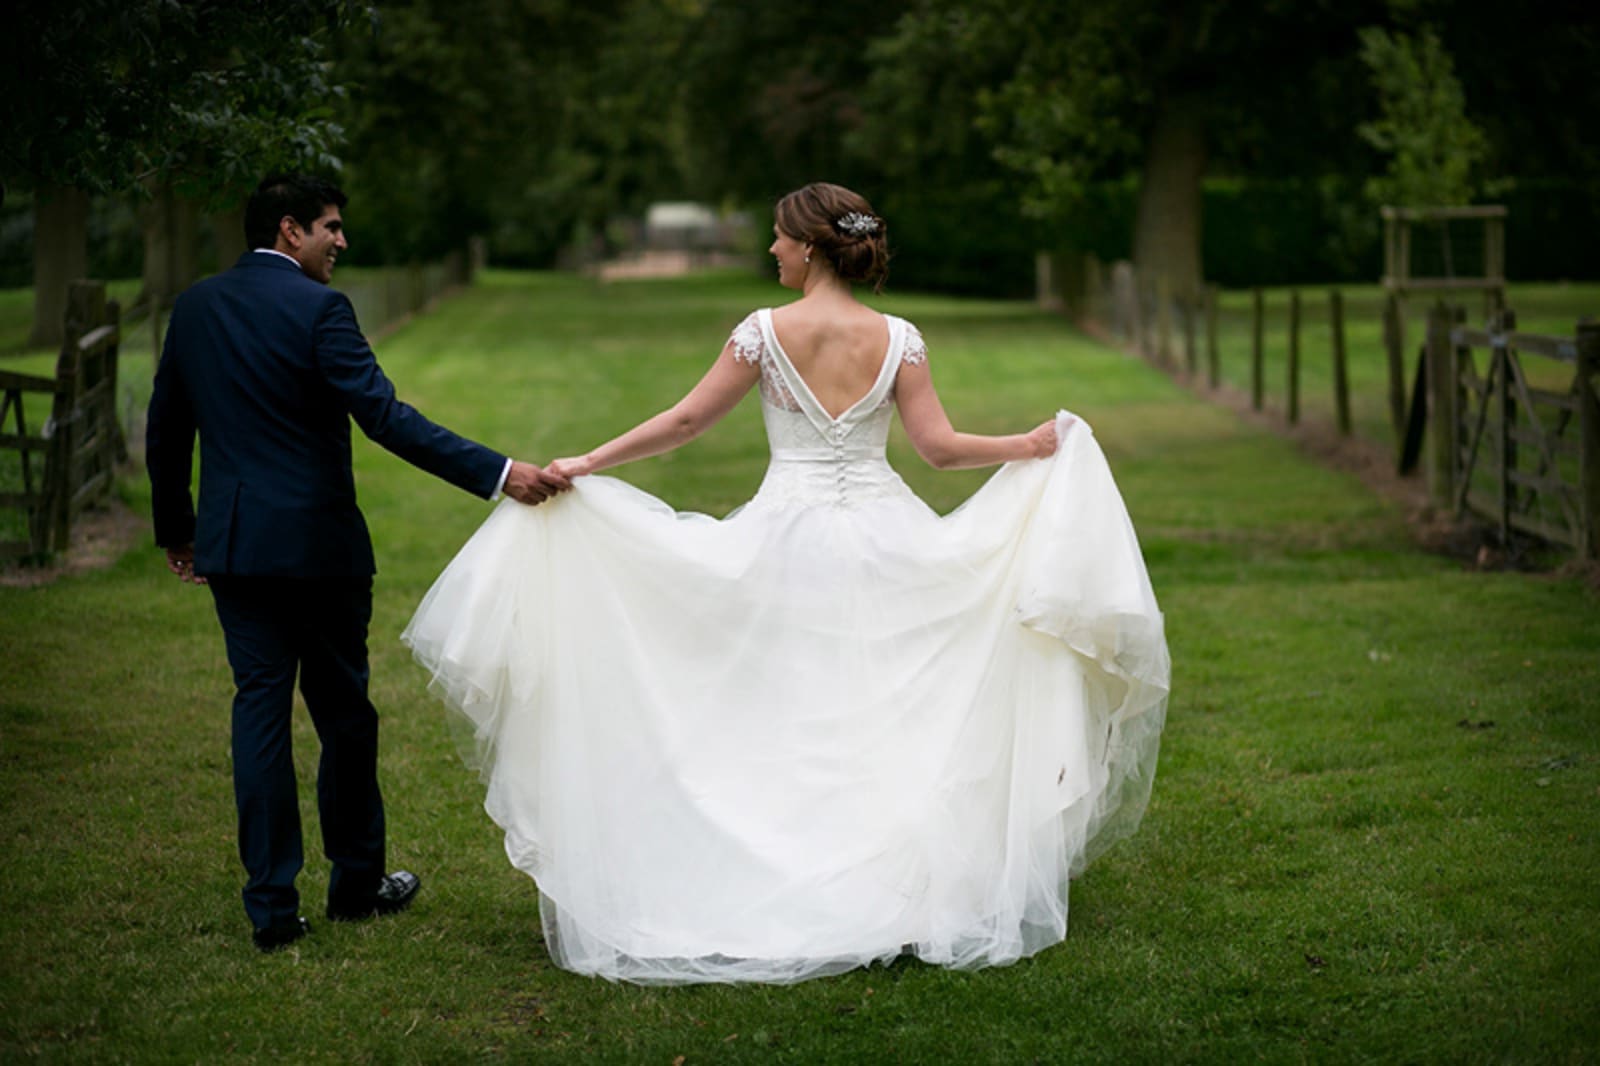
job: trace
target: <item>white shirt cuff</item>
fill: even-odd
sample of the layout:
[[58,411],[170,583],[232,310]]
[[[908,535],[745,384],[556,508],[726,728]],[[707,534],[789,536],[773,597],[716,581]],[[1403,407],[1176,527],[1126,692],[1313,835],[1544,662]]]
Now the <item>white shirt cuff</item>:
[[504,486],[511,470],[513,460],[508,457],[497,482],[493,493],[490,498],[491,502],[498,501],[501,497]]

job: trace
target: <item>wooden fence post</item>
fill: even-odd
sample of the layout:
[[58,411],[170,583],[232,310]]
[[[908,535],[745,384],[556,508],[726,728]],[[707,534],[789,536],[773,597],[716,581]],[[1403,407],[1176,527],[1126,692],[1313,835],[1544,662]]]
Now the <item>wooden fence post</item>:
[[[113,463],[127,462],[129,455],[118,406],[120,369],[121,307],[119,300],[107,300],[103,322],[117,328],[117,343],[107,355],[106,373],[110,382],[107,409],[109,424],[111,459]],[[158,361],[160,352],[155,352],[154,356]]]
[[1058,268],[1057,255],[1048,251],[1035,251],[1035,305],[1042,310],[1058,313],[1066,309],[1062,294],[1065,271]]
[[1157,330],[1157,361],[1163,369],[1172,367],[1171,334],[1171,302],[1172,296],[1170,286],[1165,276],[1158,276],[1155,281],[1156,324]]
[[1459,417],[1456,409],[1457,391],[1457,371],[1454,350],[1450,335],[1452,317],[1449,308],[1440,303],[1430,310],[1424,356],[1426,363],[1425,379],[1428,393],[1429,457],[1428,466],[1431,495],[1437,506],[1452,507],[1457,496],[1456,473],[1459,466]]
[[1352,429],[1346,359],[1343,304],[1341,291],[1335,289],[1330,291],[1330,322],[1332,334],[1332,367],[1336,420],[1339,433],[1343,436],[1350,436]]
[[1098,258],[1087,254],[1084,258],[1084,294],[1082,312],[1083,320],[1099,324],[1106,318],[1105,282],[1103,268]]
[[1218,344],[1218,315],[1219,289],[1216,284],[1210,284],[1204,288],[1204,301],[1206,320],[1207,363],[1208,385],[1212,390],[1220,386],[1220,358]]
[[1299,416],[1300,340],[1300,324],[1301,318],[1300,295],[1298,289],[1293,289],[1290,295],[1287,377],[1287,418],[1290,425],[1298,424]]
[[1405,434],[1407,416],[1404,345],[1404,325],[1399,295],[1392,291],[1387,294],[1383,314],[1383,336],[1388,365],[1389,401],[1391,420],[1397,439]]
[[[1491,326],[1499,341],[1500,378],[1498,392],[1493,398],[1497,403],[1500,429],[1498,456],[1498,520],[1502,546],[1509,545],[1511,532],[1511,515],[1516,509],[1516,488],[1511,475],[1517,468],[1517,443],[1515,437],[1517,419],[1516,404],[1512,386],[1514,353],[1509,345],[1507,336],[1515,327],[1515,315],[1509,310],[1497,315]],[[1454,316],[1457,323],[1465,323],[1465,308],[1458,308]]]
[[47,492],[50,498],[50,551],[65,551],[70,545],[71,500],[76,482],[76,453],[79,433],[78,408],[83,385],[80,339],[104,318],[105,286],[94,282],[80,280],[69,283],[66,309],[63,316],[64,336],[56,368],[56,388],[52,406],[52,431],[51,461],[47,463]]
[[1587,318],[1580,322],[1577,332],[1577,371],[1578,411],[1580,438],[1579,497],[1580,530],[1579,557],[1590,562],[1600,560],[1600,320]]
[[1125,261],[1116,261],[1110,265],[1108,276],[1108,313],[1113,334],[1126,345],[1133,343],[1133,329],[1129,309],[1131,301],[1130,294],[1132,286],[1131,266]]
[[1258,287],[1252,289],[1252,337],[1251,360],[1251,393],[1253,410],[1260,411],[1263,405],[1264,387],[1264,299],[1262,290]]
[[1128,263],[1128,286],[1133,296],[1133,350],[1139,353],[1139,359],[1150,361],[1150,323],[1144,312],[1146,290],[1147,286],[1137,268]]
[[1196,339],[1196,319],[1199,311],[1197,290],[1191,289],[1185,292],[1180,302],[1180,306],[1183,322],[1185,358],[1185,371],[1188,378],[1193,381],[1198,372],[1198,349]]

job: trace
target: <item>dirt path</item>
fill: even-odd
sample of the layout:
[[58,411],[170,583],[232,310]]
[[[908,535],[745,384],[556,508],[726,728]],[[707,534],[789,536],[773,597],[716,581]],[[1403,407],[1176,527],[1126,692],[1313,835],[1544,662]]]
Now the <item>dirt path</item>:
[[142,544],[153,550],[153,536],[148,520],[118,500],[105,507],[86,511],[74,525],[68,550],[42,565],[10,565],[0,568],[0,587],[35,587],[48,584],[63,576],[83,573],[108,567],[129,550]]

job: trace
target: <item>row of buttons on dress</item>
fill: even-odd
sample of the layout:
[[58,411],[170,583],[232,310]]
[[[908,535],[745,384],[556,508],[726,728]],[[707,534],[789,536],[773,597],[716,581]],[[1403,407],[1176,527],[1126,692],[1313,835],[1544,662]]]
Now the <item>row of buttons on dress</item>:
[[832,441],[835,462],[836,466],[838,487],[838,506],[844,506],[848,503],[847,495],[848,485],[844,457],[844,440],[848,431],[844,425],[836,423],[829,427],[828,434]]

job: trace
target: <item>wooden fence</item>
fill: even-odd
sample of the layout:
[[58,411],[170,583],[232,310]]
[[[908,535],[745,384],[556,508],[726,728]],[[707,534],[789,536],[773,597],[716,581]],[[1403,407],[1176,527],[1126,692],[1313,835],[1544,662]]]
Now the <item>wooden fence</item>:
[[[1517,333],[1514,313],[1497,307],[1486,329],[1467,328],[1463,309],[1439,305],[1430,315],[1427,338],[1420,350],[1409,403],[1401,355],[1401,308],[1391,292],[1383,310],[1384,348],[1388,365],[1388,415],[1396,436],[1401,474],[1414,470],[1428,441],[1428,477],[1435,503],[1460,515],[1470,511],[1495,523],[1504,544],[1515,531],[1574,548],[1582,559],[1600,559],[1600,324],[1585,322],[1569,337]],[[1220,385],[1216,286],[1183,292],[1158,279],[1144,278],[1126,261],[1108,269],[1090,257],[1062,301],[1081,323],[1104,331],[1153,364],[1213,389]],[[1285,348],[1283,415],[1290,425],[1301,420],[1303,293],[1290,290],[1286,309],[1270,320],[1261,289],[1251,292],[1249,394],[1253,409],[1264,408],[1265,340],[1270,330],[1281,330]],[[1341,436],[1352,433],[1343,294],[1329,290],[1327,322],[1334,420]],[[1529,359],[1543,364],[1530,373]]]
[[[1222,384],[1218,337],[1218,287],[1210,284],[1189,290],[1174,287],[1161,278],[1143,278],[1131,263],[1121,261],[1109,269],[1091,256],[1084,264],[1081,296],[1065,301],[1078,320],[1110,331],[1113,337],[1158,367],[1184,375],[1215,390]],[[1290,425],[1300,422],[1303,324],[1301,291],[1290,291],[1286,315],[1278,325],[1269,321],[1262,289],[1252,289],[1250,384],[1251,407],[1259,411],[1265,406],[1265,339],[1269,325],[1284,330],[1287,349],[1285,416]],[[1335,423],[1342,436],[1352,432],[1345,336],[1344,300],[1336,288],[1328,293],[1331,369]]]
[[[112,497],[116,463],[127,456],[116,410],[118,357],[121,335],[120,310],[115,301],[107,301],[103,283],[80,281],[69,285],[65,335],[54,379],[0,371],[0,452],[18,452],[21,491],[0,492],[0,506],[24,514],[27,537],[0,541],[0,559],[39,557],[67,549],[73,520],[85,509]],[[29,426],[27,395],[49,395],[51,414],[37,431]]]
[[421,310],[450,289],[472,283],[474,265],[466,254],[457,250],[438,262],[388,267],[373,271],[363,271],[354,280],[343,280],[336,286],[348,296],[368,337],[377,337],[403,322],[408,316]]
[[1484,330],[1464,326],[1460,312],[1441,307],[1430,314],[1422,377],[1427,391],[1430,436],[1429,481],[1435,500],[1462,513],[1471,511],[1495,523],[1505,544],[1515,530],[1572,547],[1583,560],[1600,560],[1600,323],[1586,320],[1569,338],[1517,332],[1514,313],[1503,310]]

